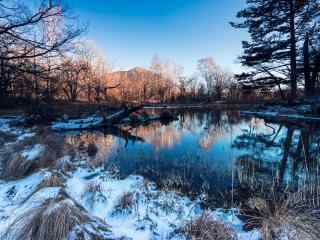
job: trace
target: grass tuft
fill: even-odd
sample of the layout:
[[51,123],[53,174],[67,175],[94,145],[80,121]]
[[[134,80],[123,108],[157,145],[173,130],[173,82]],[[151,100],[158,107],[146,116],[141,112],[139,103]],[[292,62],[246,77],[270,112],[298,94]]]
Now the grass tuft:
[[314,214],[314,211],[306,208],[296,208],[290,205],[290,201],[281,199],[273,200],[268,200],[260,198],[251,198],[245,208],[242,207],[241,214],[249,219],[245,227],[248,230],[255,228],[259,228],[262,233],[264,240],[282,239],[282,236],[286,236],[293,240],[303,239],[310,240],[314,240],[319,239],[320,233],[320,219]]
[[182,230],[183,234],[188,238],[186,239],[195,240],[235,240],[236,236],[234,232],[228,227],[222,223],[221,223],[217,221],[212,218],[209,213],[205,212],[197,219],[191,221],[184,226]]
[[[44,239],[51,240],[62,240],[69,239],[70,233],[76,231],[78,236],[86,236],[90,239],[96,239],[98,240],[103,239],[98,231],[107,231],[107,225],[100,220],[91,218],[83,208],[79,206],[72,200],[61,194],[54,199],[51,199],[47,201],[39,207],[31,209],[20,216],[9,226],[4,237],[4,240],[18,239],[33,240],[40,240]],[[89,224],[90,228],[86,228]]]
[[19,154],[14,154],[6,157],[8,158],[8,159],[5,164],[1,175],[6,179],[15,179],[20,178],[26,176],[32,172],[33,170],[38,168],[38,164],[34,161],[28,160],[23,157]]
[[122,193],[124,194],[119,198],[118,203],[117,203],[115,208],[117,209],[124,210],[129,210],[133,207],[134,201],[134,197],[133,193],[129,192],[124,192],[126,193]]

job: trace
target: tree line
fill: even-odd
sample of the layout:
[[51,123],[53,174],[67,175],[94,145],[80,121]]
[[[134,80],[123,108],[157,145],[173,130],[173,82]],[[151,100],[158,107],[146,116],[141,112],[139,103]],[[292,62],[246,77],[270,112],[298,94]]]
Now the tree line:
[[120,102],[153,102],[186,101],[205,101],[209,99],[221,99],[226,93],[226,89],[236,89],[232,74],[222,68],[211,58],[205,58],[198,61],[198,72],[190,77],[183,75],[183,68],[171,61],[154,56],[148,69],[140,71],[122,71],[112,72],[112,66],[99,53],[93,43],[82,39],[87,27],[83,24],[67,9],[62,5],[50,0],[41,0],[36,6],[32,6],[28,3],[16,0],[0,0],[0,99],[2,104],[17,99],[24,101],[50,102],[60,100],[70,102],[83,101],[91,103],[95,103],[115,101]]
[[13,99],[50,102],[59,100],[69,102],[83,101],[91,103],[112,102],[124,103],[129,102],[149,103],[170,102],[202,102],[224,100],[236,102],[245,100],[249,90],[262,97],[267,93],[269,97],[279,93],[284,98],[295,99],[302,89],[308,97],[319,93],[320,67],[320,55],[319,0],[247,0],[247,7],[236,15],[244,21],[230,24],[234,27],[247,29],[251,40],[243,42],[243,53],[239,60],[244,66],[249,67],[250,71],[236,75],[225,69],[209,57],[198,60],[197,71],[189,77],[184,73],[183,68],[172,61],[154,56],[148,69],[137,68],[127,71],[113,71],[113,66],[99,54],[93,43],[82,39],[87,29],[66,7],[51,0],[41,0],[36,6],[17,0],[0,0],[0,99],[3,104]]

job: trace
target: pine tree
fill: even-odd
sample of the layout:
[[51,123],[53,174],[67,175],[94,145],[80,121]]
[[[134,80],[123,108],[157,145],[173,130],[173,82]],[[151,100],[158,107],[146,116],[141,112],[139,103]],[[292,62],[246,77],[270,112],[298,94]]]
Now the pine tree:
[[319,0],[247,0],[247,7],[238,13],[237,17],[245,20],[240,23],[231,23],[232,27],[248,29],[250,36],[250,41],[243,41],[243,47],[244,51],[242,56],[240,57],[241,63],[245,66],[253,68],[253,71],[239,75],[238,77],[242,84],[257,88],[266,86],[271,87],[278,86],[280,90],[282,84],[290,84],[291,88],[291,99],[295,99],[297,92],[297,82],[300,76],[297,70],[298,61],[300,61],[299,55],[303,48],[304,38],[314,19],[319,7]]

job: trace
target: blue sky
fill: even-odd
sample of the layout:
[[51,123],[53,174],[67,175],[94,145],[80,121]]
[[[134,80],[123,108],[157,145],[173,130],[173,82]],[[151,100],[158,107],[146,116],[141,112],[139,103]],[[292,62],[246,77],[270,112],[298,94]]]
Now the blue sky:
[[149,67],[152,58],[156,53],[160,58],[169,59],[184,67],[186,73],[190,74],[195,71],[197,60],[201,58],[211,56],[221,65],[235,72],[239,71],[240,67],[237,63],[237,57],[241,52],[241,40],[247,39],[247,34],[231,27],[228,23],[235,19],[236,12],[244,7],[245,0],[63,0],[82,21],[89,23],[89,30],[85,38],[93,40],[106,58],[114,62],[116,68],[128,69],[136,66]]

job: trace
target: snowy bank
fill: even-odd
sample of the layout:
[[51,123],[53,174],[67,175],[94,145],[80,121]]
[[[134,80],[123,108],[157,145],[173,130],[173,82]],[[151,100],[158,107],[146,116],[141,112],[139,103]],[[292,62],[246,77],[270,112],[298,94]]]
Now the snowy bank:
[[252,111],[241,111],[240,114],[244,116],[254,116],[262,118],[265,118],[273,120],[282,121],[297,121],[309,123],[320,123],[320,117],[312,117],[296,114],[287,114],[276,112],[271,112],[265,111],[267,112],[262,112],[256,111],[258,112]]
[[[205,210],[201,208],[201,200],[196,200],[192,201],[187,197],[179,195],[173,192],[166,192],[158,190],[153,183],[148,182],[140,176],[131,176],[122,180],[112,178],[105,173],[99,170],[91,171],[87,169],[78,169],[66,183],[66,192],[84,207],[89,212],[95,216],[105,220],[111,226],[113,234],[117,237],[125,237],[133,240],[166,239],[186,239],[186,237],[180,234],[178,230],[190,221],[201,216]],[[242,240],[255,240],[259,239],[260,235],[257,231],[247,232],[243,231],[243,224],[237,216],[237,210],[233,209],[226,211],[220,209],[209,211],[214,219],[225,224],[236,232],[238,239]]]

